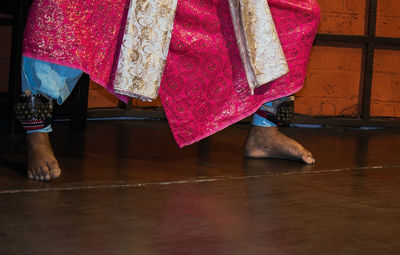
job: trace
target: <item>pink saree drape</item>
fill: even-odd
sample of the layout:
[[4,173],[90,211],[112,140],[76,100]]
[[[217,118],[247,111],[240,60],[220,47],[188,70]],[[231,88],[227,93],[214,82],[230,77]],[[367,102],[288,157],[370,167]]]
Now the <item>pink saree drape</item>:
[[[35,0],[31,7],[25,30],[23,45],[23,56],[29,57],[82,70],[84,72],[89,74],[91,79],[104,87],[113,94],[113,77],[118,59],[119,49],[123,34],[128,8],[129,0]],[[128,97],[118,96],[124,101],[128,100]]]
[[[275,24],[289,68],[288,74],[255,90],[252,96],[250,91],[236,42],[227,0],[179,0],[177,7],[169,52],[159,93],[173,134],[179,146],[189,145],[226,127],[253,113],[265,102],[297,92],[303,85],[309,55],[319,20],[319,9],[315,0],[272,0],[268,1]],[[86,0],[36,0],[31,10],[25,34],[23,55],[80,69],[90,74],[92,79],[113,92],[112,84],[126,18],[128,0],[108,0],[104,1]]]
[[160,89],[160,96],[173,134],[179,146],[189,145],[222,129],[254,113],[264,103],[297,92],[303,85],[309,56],[319,20],[319,8],[316,2],[312,0],[272,0],[268,1],[275,24],[289,67],[289,73],[276,80],[256,89],[253,96],[250,91],[235,39],[234,32],[227,1],[215,0],[200,1],[196,0],[180,0],[178,4],[167,62]]

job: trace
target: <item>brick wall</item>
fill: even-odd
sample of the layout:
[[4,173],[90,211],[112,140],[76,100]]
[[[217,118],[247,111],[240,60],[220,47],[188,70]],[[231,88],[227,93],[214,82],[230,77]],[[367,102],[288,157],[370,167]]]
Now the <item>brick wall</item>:
[[355,0],[351,1],[347,0],[317,0],[320,6],[321,10],[321,22],[319,28],[319,32],[324,33],[341,34],[362,35],[364,32],[364,21],[366,5],[366,0]]
[[400,38],[400,4],[399,0],[378,0],[377,19],[377,35],[387,37],[395,37]]
[[302,90],[296,94],[295,108],[297,113],[316,116],[356,116],[358,112],[358,103],[361,67],[362,49],[315,46],[312,51],[307,74],[305,84]]

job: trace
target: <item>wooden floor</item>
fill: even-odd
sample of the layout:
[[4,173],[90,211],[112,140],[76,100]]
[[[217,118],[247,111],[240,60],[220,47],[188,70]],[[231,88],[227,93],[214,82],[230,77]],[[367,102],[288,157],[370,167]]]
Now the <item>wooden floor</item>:
[[56,154],[61,163],[63,174],[61,178],[48,184],[25,180],[25,152],[23,136],[1,136],[0,156],[0,255],[21,254],[37,255],[106,254],[296,254],[400,254],[400,130],[303,129],[297,128],[284,129],[285,133],[300,141],[314,153],[318,163],[313,166],[291,161],[250,159],[244,158],[242,149],[249,126],[236,125],[194,145],[181,149],[177,147],[165,122],[125,121],[91,121],[85,136],[71,135],[66,124],[58,124],[52,138]]

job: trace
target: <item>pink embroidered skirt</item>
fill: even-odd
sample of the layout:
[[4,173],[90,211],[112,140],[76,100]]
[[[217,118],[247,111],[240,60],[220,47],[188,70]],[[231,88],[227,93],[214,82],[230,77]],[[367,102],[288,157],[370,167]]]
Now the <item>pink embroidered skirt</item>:
[[[288,74],[255,90],[255,94],[251,95],[236,43],[228,2],[224,0],[179,0],[175,20],[168,57],[159,93],[173,134],[179,146],[186,146],[212,134],[252,114],[265,102],[297,92],[303,85],[309,56],[319,20],[319,8],[315,0],[268,0],[278,33],[290,70]],[[127,0],[104,1],[86,0],[60,0],[56,2],[51,0],[35,0],[31,10],[25,34],[23,55],[80,69],[90,74],[92,79],[105,87],[112,92],[112,81],[118,54],[127,11]]]
[[297,92],[303,85],[309,56],[319,21],[319,8],[315,0],[272,0],[268,1],[275,24],[290,70],[288,74],[255,90],[255,94],[251,95],[235,38],[229,8],[227,1],[215,0],[180,0],[178,4],[171,41],[170,50],[160,89],[160,96],[173,134],[179,146],[189,145],[222,129],[254,113],[263,103]]

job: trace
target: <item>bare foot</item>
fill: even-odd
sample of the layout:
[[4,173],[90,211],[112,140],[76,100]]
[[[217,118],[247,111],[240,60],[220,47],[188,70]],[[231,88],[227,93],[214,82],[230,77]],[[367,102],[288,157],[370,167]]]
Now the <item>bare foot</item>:
[[27,175],[29,179],[40,181],[49,181],[56,178],[60,176],[61,170],[57,161],[54,155],[49,139],[48,133],[35,132],[27,135],[28,157],[28,162]]
[[245,146],[245,155],[249,157],[258,158],[276,158],[285,159],[298,160],[302,161],[307,164],[311,164],[315,163],[315,159],[313,158],[312,154],[296,141],[280,133],[277,127],[267,127],[253,126],[251,130]]

